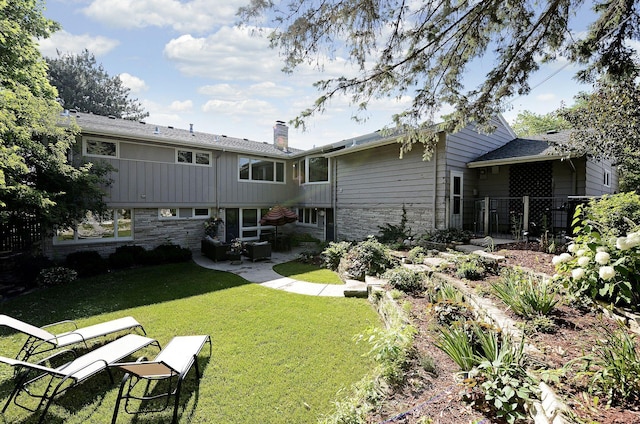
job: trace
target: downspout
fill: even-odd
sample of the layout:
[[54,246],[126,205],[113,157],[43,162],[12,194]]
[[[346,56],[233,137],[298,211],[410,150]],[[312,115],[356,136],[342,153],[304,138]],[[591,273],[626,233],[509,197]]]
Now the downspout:
[[437,165],[438,161],[437,162],[438,152],[438,144],[436,144],[434,151],[433,157],[434,177],[433,189],[432,202],[433,205],[432,210],[432,229],[435,230],[436,228],[436,214],[437,216],[436,209],[437,191],[438,185],[437,181],[438,173]]
[[[333,180],[331,186],[332,193],[331,194],[331,204],[333,220],[332,227],[333,225],[333,232],[332,236],[334,241],[338,241],[337,238],[337,213],[338,215],[337,206],[337,189],[338,181],[337,177],[338,173],[337,174],[338,160],[336,156],[333,161],[333,165],[332,169],[333,175]],[[326,223],[326,216],[325,221]]]

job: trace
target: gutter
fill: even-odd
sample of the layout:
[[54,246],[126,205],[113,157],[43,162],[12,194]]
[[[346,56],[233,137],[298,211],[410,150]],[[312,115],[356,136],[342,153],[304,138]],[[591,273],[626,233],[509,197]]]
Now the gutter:
[[566,160],[577,156],[571,155],[568,156],[564,155],[531,155],[529,156],[515,157],[491,160],[472,162],[467,163],[467,168],[471,169],[484,167],[515,164],[522,163],[538,162],[554,160]]

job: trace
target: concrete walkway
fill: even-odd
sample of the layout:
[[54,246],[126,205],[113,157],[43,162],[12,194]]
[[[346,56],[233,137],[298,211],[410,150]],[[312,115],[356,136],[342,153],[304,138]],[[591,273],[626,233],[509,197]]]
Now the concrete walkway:
[[259,284],[265,287],[282,290],[293,293],[318,296],[339,297],[345,297],[345,291],[350,292],[366,290],[366,284],[362,282],[349,282],[343,285],[329,284],[319,284],[295,280],[281,275],[272,270],[274,265],[294,260],[299,252],[295,250],[287,252],[272,252],[271,259],[253,262],[244,257],[241,264],[235,264],[230,261],[215,262],[196,251],[193,255],[194,262],[203,267],[210,269],[234,273],[251,282]]

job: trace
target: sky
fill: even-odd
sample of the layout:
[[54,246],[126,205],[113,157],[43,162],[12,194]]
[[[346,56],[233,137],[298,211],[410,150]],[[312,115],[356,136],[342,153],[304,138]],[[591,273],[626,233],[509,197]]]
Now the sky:
[[[40,52],[47,57],[56,57],[56,52],[78,54],[87,48],[110,76],[118,75],[130,90],[130,97],[139,100],[150,116],[144,120],[148,123],[187,129],[192,123],[194,130],[265,142],[273,142],[273,126],[278,119],[287,122],[312,105],[320,93],[312,85],[316,80],[354,72],[346,61],[339,57],[325,67],[324,74],[305,65],[291,75],[281,72],[283,64],[277,51],[270,49],[266,40],[237,27],[236,10],[248,0],[45,0],[44,16],[60,23],[62,29],[40,43]],[[368,106],[365,123],[356,123],[351,118],[356,111],[346,98],[334,99],[325,112],[310,119],[304,132],[289,126],[289,147],[308,149],[370,133],[390,125],[392,115],[401,111],[411,102],[409,98],[376,100]],[[543,66],[529,81],[533,89],[529,95],[513,99],[511,109],[503,114],[508,122],[513,122],[518,113],[525,110],[543,114],[573,103],[573,98],[579,91],[588,91],[591,87],[577,84],[573,79],[576,69],[559,62]],[[480,67],[492,65],[490,57],[478,61]]]

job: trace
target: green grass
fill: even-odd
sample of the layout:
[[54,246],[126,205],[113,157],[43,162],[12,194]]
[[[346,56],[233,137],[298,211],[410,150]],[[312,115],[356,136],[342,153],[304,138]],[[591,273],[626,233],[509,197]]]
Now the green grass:
[[273,266],[274,271],[283,276],[302,281],[316,283],[341,285],[345,283],[339,278],[337,273],[328,269],[320,267],[316,265],[303,263],[298,261],[291,261]]
[[[209,270],[188,263],[145,268],[110,274],[32,293],[0,304],[0,312],[40,325],[66,319],[75,319],[82,326],[128,315],[134,316],[145,327],[146,333],[164,345],[175,335],[209,334],[213,342],[213,354],[209,360],[206,347],[198,360],[204,373],[197,391],[191,373],[182,393],[179,419],[180,423],[316,423],[319,417],[332,413],[334,403],[350,393],[336,394],[341,388],[349,388],[363,377],[373,365],[362,356],[370,347],[354,342],[355,336],[380,323],[376,313],[366,300],[297,295],[252,284],[233,274]],[[116,384],[111,384],[105,373],[58,397],[47,415],[46,423],[110,423],[121,375],[116,374]],[[171,411],[135,416],[126,414],[121,407],[117,423],[135,422],[152,423],[170,422]],[[0,340],[0,353],[6,356],[16,355],[24,336],[3,331]],[[4,416],[6,422],[35,423],[38,416],[11,404]],[[0,364],[0,402],[5,402],[13,386],[12,368]],[[150,348],[142,353],[153,356],[157,353]]]

